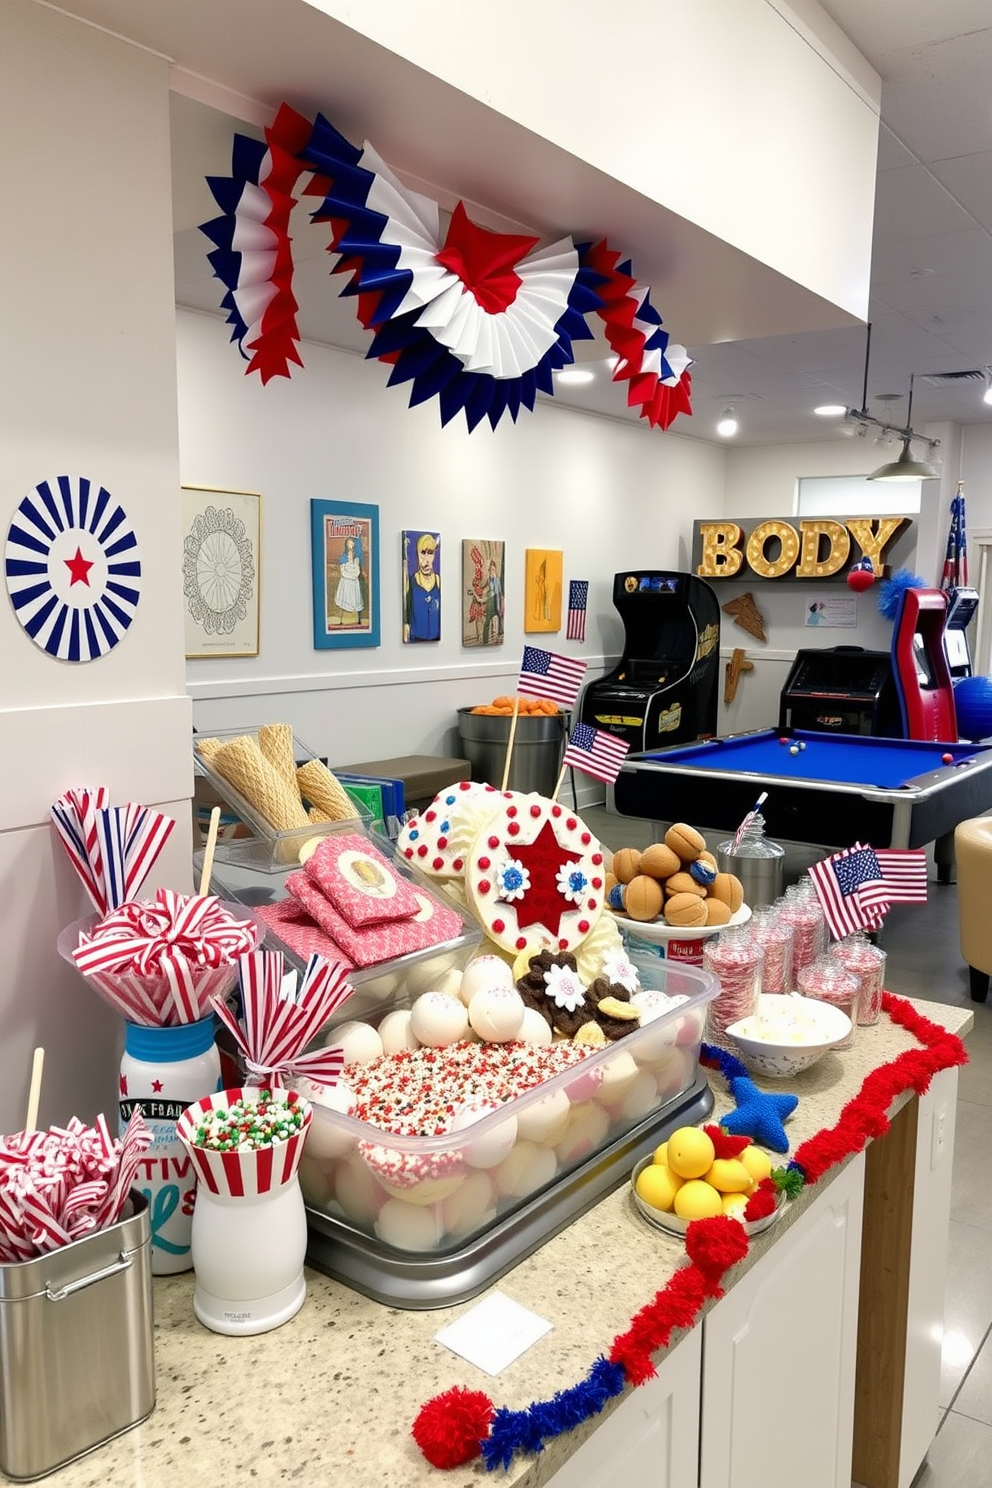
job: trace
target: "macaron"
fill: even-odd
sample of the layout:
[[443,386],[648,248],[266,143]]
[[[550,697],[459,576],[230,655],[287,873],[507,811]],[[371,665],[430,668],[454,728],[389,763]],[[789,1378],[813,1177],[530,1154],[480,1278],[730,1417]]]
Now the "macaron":
[[697,858],[706,848],[705,838],[695,829],[685,823],[675,823],[666,832],[664,842],[684,862],[689,862]]
[[662,888],[657,879],[641,874],[634,877],[626,886],[624,897],[624,906],[626,914],[631,918],[640,921],[654,920],[661,912],[663,901]]
[[610,870],[620,883],[627,884],[640,872],[641,852],[633,848],[623,848],[614,853]]
[[680,871],[667,879],[665,886],[666,897],[672,897],[679,894],[693,894],[700,897],[705,897],[707,890],[705,886],[701,884],[687,872]]
[[667,900],[665,907],[665,919],[670,925],[686,928],[697,928],[706,925],[707,913],[705,901],[696,894],[678,894]]
[[706,912],[705,923],[707,927],[720,926],[727,924],[731,917],[731,911],[728,904],[717,898],[709,897],[703,901]]
[[728,873],[718,873],[708,892],[711,897],[722,901],[728,906],[732,914],[742,907],[743,901],[743,887],[740,880],[735,875]]
[[642,852],[640,861],[639,872],[660,880],[664,880],[680,871],[681,861],[676,853],[664,843],[654,843]]

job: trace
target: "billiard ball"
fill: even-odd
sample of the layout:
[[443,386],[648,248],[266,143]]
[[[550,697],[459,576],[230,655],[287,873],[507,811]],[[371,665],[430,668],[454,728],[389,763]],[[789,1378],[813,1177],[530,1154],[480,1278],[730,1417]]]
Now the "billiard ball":
[[800,751],[804,751],[806,747],[805,741],[800,741],[798,747]]
[[780,745],[784,746],[789,743],[788,737],[780,737],[779,740]]
[[941,758],[943,764],[948,765],[953,764],[953,755],[949,753],[944,753]]
[[791,745],[789,751],[791,756],[798,756],[799,752],[799,745]]

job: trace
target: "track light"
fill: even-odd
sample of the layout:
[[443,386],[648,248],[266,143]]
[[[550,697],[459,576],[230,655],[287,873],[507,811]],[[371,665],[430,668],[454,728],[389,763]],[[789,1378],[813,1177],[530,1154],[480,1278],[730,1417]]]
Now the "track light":
[[739,426],[734,405],[727,405],[724,410],[716,426],[716,432],[722,437],[729,438],[737,434]]
[[885,464],[868,476],[868,480],[893,482],[904,481],[915,481],[936,478],[938,473],[932,464],[927,461],[913,459],[911,452],[911,437],[907,434],[904,438],[901,452],[896,461]]

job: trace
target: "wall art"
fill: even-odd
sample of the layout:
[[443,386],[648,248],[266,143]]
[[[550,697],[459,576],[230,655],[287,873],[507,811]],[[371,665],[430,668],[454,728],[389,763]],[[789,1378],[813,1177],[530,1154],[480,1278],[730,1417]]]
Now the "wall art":
[[462,644],[467,647],[493,646],[502,644],[504,636],[505,596],[505,543],[501,540],[462,539]]
[[261,495],[213,487],[183,486],[182,494],[185,651],[188,659],[212,657],[250,657],[259,655]]
[[403,643],[431,642],[440,640],[441,614],[441,566],[440,533],[418,530],[403,530],[402,535]]
[[563,551],[529,548],[525,552],[524,633],[558,632],[561,628],[563,570]]
[[379,571],[379,513],[378,506],[316,499],[311,501],[311,523],[314,648],[321,649],[378,646],[380,622]]

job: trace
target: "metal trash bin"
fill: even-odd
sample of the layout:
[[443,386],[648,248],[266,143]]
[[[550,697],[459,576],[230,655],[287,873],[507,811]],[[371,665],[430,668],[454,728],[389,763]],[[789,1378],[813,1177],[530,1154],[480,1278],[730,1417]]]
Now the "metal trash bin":
[[146,1198],[133,1189],[123,1218],[114,1225],[33,1260],[0,1265],[0,1470],[13,1480],[27,1481],[43,1477],[149,1417],[155,1405],[149,1210]]
[[[556,784],[561,760],[565,714],[553,716],[518,716],[507,788],[522,792],[534,792],[550,797]],[[497,788],[501,786],[512,717],[508,715],[476,714],[468,707],[458,709],[458,725],[464,755],[472,764],[473,779],[487,782]]]

